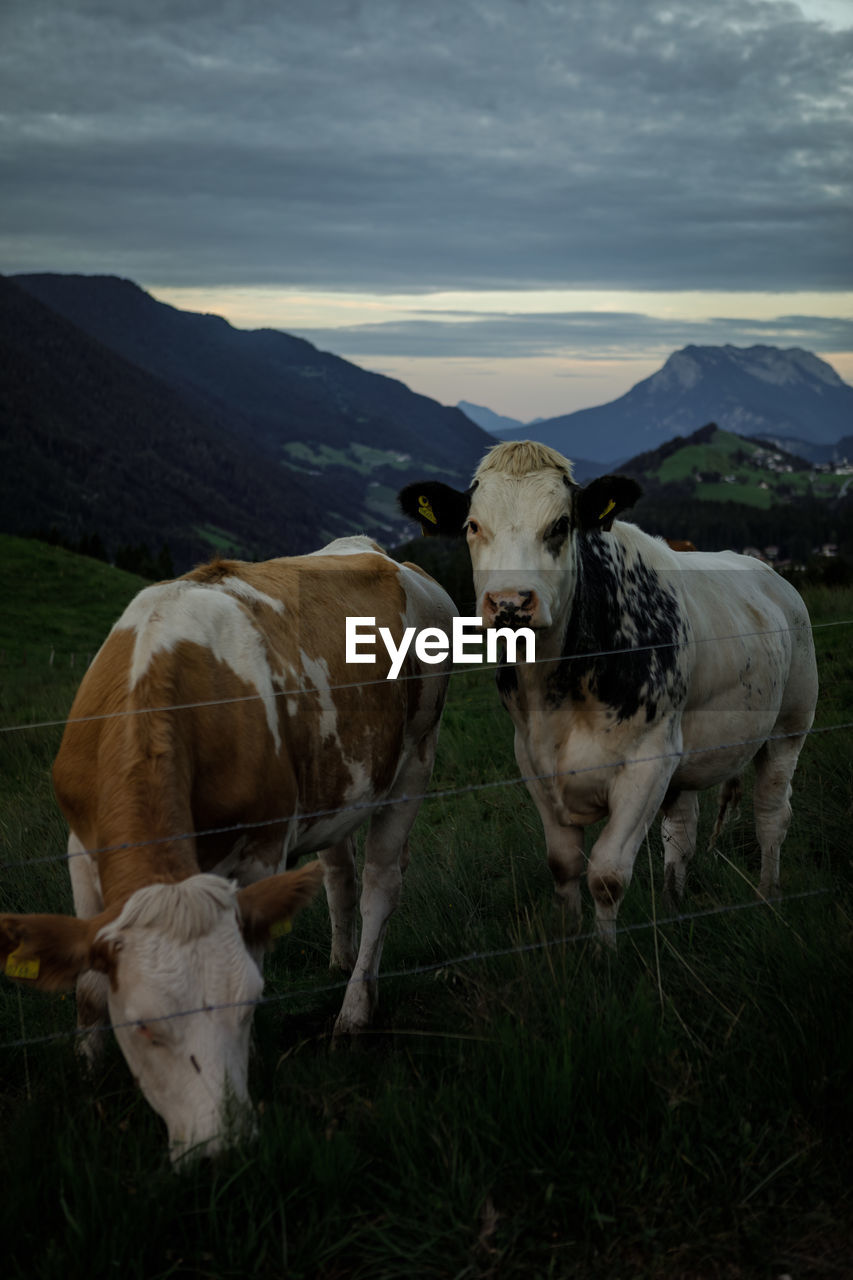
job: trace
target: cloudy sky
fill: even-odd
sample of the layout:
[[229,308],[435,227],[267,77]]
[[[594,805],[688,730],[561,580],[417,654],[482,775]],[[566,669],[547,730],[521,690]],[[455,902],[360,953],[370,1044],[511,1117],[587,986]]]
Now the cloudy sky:
[[669,352],[690,342],[804,346],[821,354],[853,382],[853,0],[278,0],[5,0],[0,11],[0,271],[111,273],[127,276],[176,306],[220,313],[240,327],[274,326],[295,333],[450,404],[463,397],[526,420],[609,400],[658,367]]

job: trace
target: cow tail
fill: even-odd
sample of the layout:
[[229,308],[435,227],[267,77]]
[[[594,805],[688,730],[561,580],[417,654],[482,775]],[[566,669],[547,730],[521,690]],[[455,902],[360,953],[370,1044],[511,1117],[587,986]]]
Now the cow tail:
[[716,820],[708,842],[713,847],[725,825],[739,813],[742,796],[742,783],[738,775],[724,782],[720,787],[718,795],[719,808]]

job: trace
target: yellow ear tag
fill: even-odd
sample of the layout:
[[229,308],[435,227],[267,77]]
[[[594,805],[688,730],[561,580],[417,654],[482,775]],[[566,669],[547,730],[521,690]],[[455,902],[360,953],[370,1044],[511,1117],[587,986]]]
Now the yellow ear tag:
[[421,495],[418,499],[419,506],[418,507],[419,514],[432,523],[437,525],[437,519],[435,516],[427,496]]
[[273,938],[277,938],[289,934],[292,930],[292,920],[289,918],[275,922],[270,928],[269,935]]
[[37,978],[40,970],[40,962],[38,958],[32,959],[17,959],[17,951],[8,954],[5,966],[5,973],[7,977],[28,979],[32,980]]
[[600,521],[604,519],[615,506],[615,500],[611,499],[607,505],[598,518]]

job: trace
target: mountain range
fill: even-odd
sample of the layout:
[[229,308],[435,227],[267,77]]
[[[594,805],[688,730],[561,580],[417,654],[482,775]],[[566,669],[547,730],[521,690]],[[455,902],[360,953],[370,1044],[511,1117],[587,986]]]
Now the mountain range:
[[[688,347],[672,355],[658,372],[612,403],[553,419],[508,427],[482,406],[445,407],[382,375],[370,373],[283,332],[237,330],[220,317],[185,312],[157,301],[132,282],[111,277],[41,275],[0,278],[0,530],[23,534],[50,531],[76,544],[96,537],[112,557],[125,544],[167,545],[178,571],[216,552],[256,557],[308,551],[334,536],[363,531],[392,546],[412,531],[396,510],[395,493],[406,483],[430,473],[462,487],[495,438],[531,436],[571,456],[580,482],[661,445],[665,454],[640,467],[661,503],[661,522],[673,513],[672,503],[703,497],[732,510],[737,503],[773,508],[798,498],[821,506],[846,497],[847,483],[748,475],[758,448],[724,439],[680,441],[704,422],[769,440],[811,462],[853,453],[853,392],[823,360],[801,350]],[[679,513],[673,535],[684,536],[692,515],[687,505]]]
[[40,275],[0,278],[0,450],[5,457],[0,492],[2,529],[20,533],[54,525],[67,537],[97,532],[109,547],[120,541],[167,541],[179,566],[217,550],[264,556],[310,550],[332,537],[361,530],[391,543],[406,529],[395,505],[395,493],[406,482],[431,471],[463,484],[493,440],[460,412],[412,392],[398,381],[365,371],[302,340],[273,330],[239,331],[219,317],[184,312],[157,301],[132,282],[111,277]]
[[508,436],[515,431],[524,430],[529,430],[542,419],[536,419],[527,424],[517,419],[504,415],[498,414],[486,406],[479,405],[465,400],[459,400],[457,406],[469,419],[488,433],[498,436]]
[[[661,369],[610,403],[539,421],[535,425],[535,438],[569,456],[594,457],[601,465],[612,466],[643,451],[651,450],[677,435],[687,435],[711,420],[725,430],[744,436],[766,438],[814,462],[853,455],[853,388],[846,384],[827,362],[799,347],[786,350],[765,346],[739,348],[729,345],[721,347],[688,346],[672,354]],[[502,439],[528,438],[532,429],[530,425],[495,430]]]

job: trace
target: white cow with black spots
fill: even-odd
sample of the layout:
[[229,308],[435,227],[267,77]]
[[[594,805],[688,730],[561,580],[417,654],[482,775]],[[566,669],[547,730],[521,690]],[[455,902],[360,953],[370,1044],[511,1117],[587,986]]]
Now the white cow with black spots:
[[487,627],[532,627],[536,636],[536,663],[502,667],[498,677],[499,691],[515,725],[515,756],[542,819],[555,890],[579,923],[586,825],[607,818],[585,868],[601,936],[612,942],[619,905],[630,881],[638,849],[657,812],[662,809],[666,889],[680,898],[696,841],[699,790],[723,783],[723,805],[739,791],[738,777],[751,759],[755,762],[754,814],[761,855],[759,893],[771,896],[779,887],[779,853],[790,819],[791,777],[814,714],[818,685],[809,614],[796,590],[766,565],[735,553],[679,553],[616,516],[640,496],[639,485],[625,476],[605,476],[582,488],[572,481],[571,462],[546,446],[524,441],[499,444],[486,456],[465,494],[429,480],[401,492],[400,506],[430,533],[466,533],[472,561],[478,613]]

